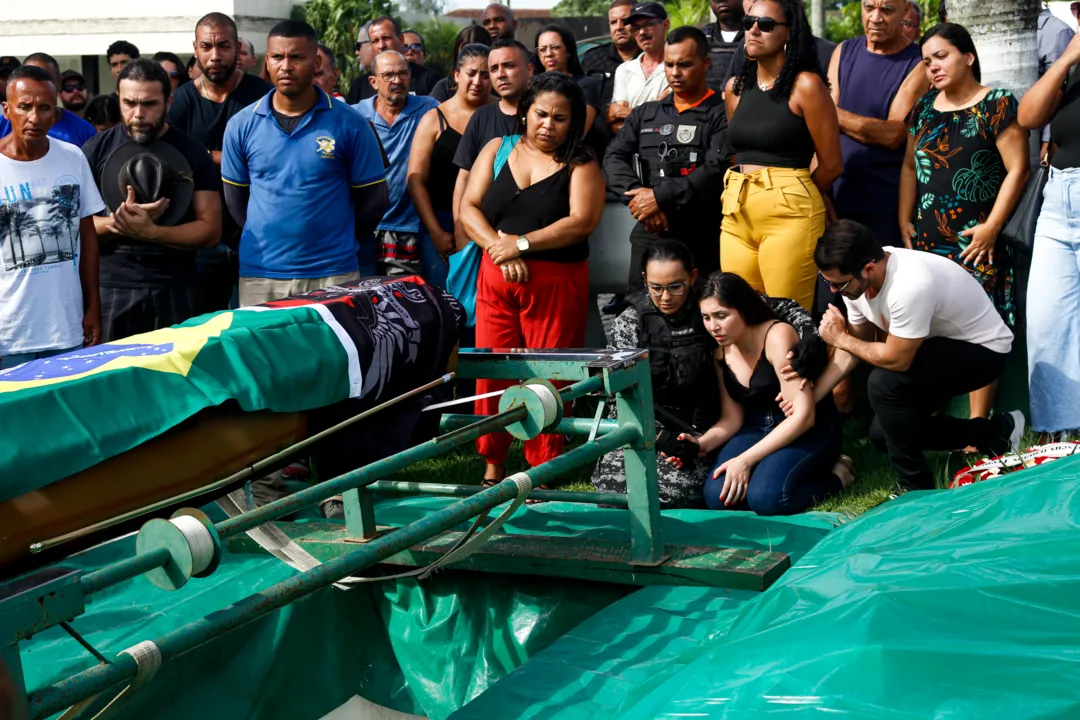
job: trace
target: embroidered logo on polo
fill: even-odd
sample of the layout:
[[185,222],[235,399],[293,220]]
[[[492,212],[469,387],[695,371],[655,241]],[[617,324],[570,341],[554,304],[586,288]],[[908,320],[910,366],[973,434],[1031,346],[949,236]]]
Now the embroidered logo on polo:
[[334,159],[335,155],[334,155],[336,140],[330,136],[323,135],[316,138],[316,140],[318,147],[318,152],[323,159]]

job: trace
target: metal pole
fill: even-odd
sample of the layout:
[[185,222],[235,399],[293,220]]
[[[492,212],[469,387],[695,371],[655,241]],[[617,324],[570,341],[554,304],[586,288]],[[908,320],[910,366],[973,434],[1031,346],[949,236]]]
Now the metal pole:
[[[387,494],[413,494],[458,497],[468,497],[476,494],[485,488],[478,486],[402,481],[380,480],[367,487],[371,492]],[[555,490],[534,490],[529,494],[530,499],[557,502],[615,505],[626,507],[628,502],[625,494],[616,493],[563,491]]]
[[570,402],[591,393],[604,390],[604,380],[602,375],[595,375],[587,379],[574,383],[566,387],[560,389],[560,394],[562,398],[563,402]]
[[435,380],[386,401],[256,462],[241,470],[215,482],[142,507],[54,538],[29,545],[31,553],[37,553],[135,518],[229,486],[250,477],[255,477],[265,469],[304,450],[331,435],[354,424],[370,417],[387,408],[451,381],[455,373],[448,373]]
[[84,595],[90,595],[104,589],[120,583],[165,565],[171,557],[169,551],[164,548],[157,548],[151,552],[129,558],[87,573],[81,577],[80,581]]
[[[376,539],[357,549],[237,602],[219,611],[174,630],[153,641],[160,651],[164,663],[215,639],[228,632],[419,543],[454,527],[468,519],[516,497],[518,487],[511,481],[505,481]],[[136,671],[136,663],[128,654],[119,654],[109,666],[100,664],[33,693],[28,700],[33,718],[47,717],[88,697],[131,679]],[[638,428],[628,425],[594,442],[574,449],[527,472],[535,486],[578,466],[591,462],[607,452],[640,439]]]
[[[563,419],[551,430],[552,434],[578,435],[587,436],[593,429],[593,420],[589,418],[568,417]],[[477,421],[485,417],[480,415],[458,414],[448,414],[441,417],[440,424],[440,430],[444,432],[458,428]],[[597,436],[605,435],[616,429],[618,425],[618,421],[605,419],[600,421],[597,430]]]

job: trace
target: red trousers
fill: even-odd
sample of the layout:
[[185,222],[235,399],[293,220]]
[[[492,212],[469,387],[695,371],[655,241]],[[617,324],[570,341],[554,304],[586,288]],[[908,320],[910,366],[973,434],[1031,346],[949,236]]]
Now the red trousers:
[[[588,261],[566,263],[527,259],[529,278],[526,283],[508,283],[490,257],[485,253],[479,273],[476,306],[476,347],[501,349],[518,348],[540,349],[579,348],[584,345],[589,288]],[[559,455],[563,449],[563,435],[541,435],[525,443],[525,457],[530,466],[536,466]],[[506,433],[493,433],[477,439],[477,451],[488,463],[500,465],[505,463],[512,438]],[[516,384],[510,381],[477,379],[476,394],[492,392]],[[475,407],[476,414],[490,415],[498,412],[499,397],[476,400]]]

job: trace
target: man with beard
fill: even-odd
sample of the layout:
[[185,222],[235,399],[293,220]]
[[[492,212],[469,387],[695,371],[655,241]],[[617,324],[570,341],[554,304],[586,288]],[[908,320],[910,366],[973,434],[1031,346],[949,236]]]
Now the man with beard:
[[243,38],[238,38],[237,67],[241,70],[246,73],[250,72],[256,66],[258,59],[254,51],[252,43],[248,40]]
[[333,100],[313,82],[321,63],[315,31],[306,23],[290,20],[277,24],[269,34],[265,61],[276,88],[266,97],[233,117],[226,130],[221,169],[228,209],[241,226],[239,301],[244,306],[357,280],[360,276],[357,238],[369,238],[387,207],[386,183],[377,139],[369,124],[358,118],[354,109]]
[[424,272],[424,263],[434,254],[434,248],[421,248],[420,220],[407,188],[407,171],[412,141],[420,121],[426,112],[438,106],[438,102],[432,98],[409,94],[410,72],[408,62],[399,52],[385,51],[375,56],[371,81],[377,92],[377,96],[361,102],[355,107],[361,116],[373,124],[390,161],[387,179],[389,206],[376,230],[377,272],[382,275],[403,274],[419,274],[434,282],[431,273]]
[[[230,119],[242,109],[256,102],[270,92],[272,86],[257,75],[246,73],[237,66],[239,40],[235,23],[229,16],[215,12],[202,17],[196,25],[193,45],[200,76],[177,90],[169,115],[169,124],[192,136],[208,150],[216,164],[220,165],[225,128]],[[225,209],[222,196],[222,244],[213,250],[200,251],[198,258],[199,287],[197,307],[199,313],[221,310],[229,306],[237,284],[238,268],[235,251],[240,241],[240,228]]]
[[[21,232],[15,224],[0,222],[0,314],[0,368],[10,368],[28,361],[99,343],[100,337],[100,308],[98,298],[98,242],[91,216],[104,208],[85,158],[77,147],[48,138],[47,133],[56,116],[57,89],[52,75],[39,67],[21,66],[12,72],[2,110],[13,126],[13,132],[0,140],[0,187],[5,188],[0,212],[20,213],[27,222]],[[36,236],[26,228],[37,228]]]
[[60,77],[60,83],[59,96],[62,102],[64,110],[85,120],[86,107],[89,101],[85,77],[78,70],[65,70]]
[[[97,133],[93,126],[73,113],[56,107],[54,122],[48,131],[49,137],[64,141],[80,147]],[[59,89],[61,85],[59,67],[55,59],[46,53],[35,53],[26,57],[24,65],[35,66],[49,73],[55,86]],[[0,137],[4,137],[12,131],[12,124],[5,118],[0,118]]]
[[637,57],[642,51],[630,32],[629,16],[634,4],[634,0],[613,0],[608,12],[609,31],[612,42],[591,49],[582,56],[581,61],[584,74],[601,78],[601,93],[602,111],[606,113],[607,106],[611,101],[614,88],[614,78],[617,68],[623,63]]
[[[180,153],[190,167],[195,192],[188,208],[169,224],[158,224],[169,208],[170,199],[165,197],[143,204],[136,202],[135,188],[128,186],[126,199],[108,216],[95,216],[94,223],[102,245],[101,270],[102,325],[105,340],[114,340],[176,324],[196,315],[196,249],[216,247],[221,236],[221,215],[218,173],[205,148],[197,141],[165,120],[171,99],[171,82],[163,66],[149,59],[138,59],[124,66],[117,81],[122,124],[95,136],[84,148],[97,186],[107,195],[106,186],[118,184],[118,176],[105,173],[108,160],[117,149],[135,142],[157,156],[154,146],[166,143]],[[132,169],[133,158],[123,167]]]
[[607,112],[607,120],[613,131],[617,133],[632,109],[646,102],[658,99],[669,90],[663,65],[665,41],[670,25],[665,7],[657,2],[644,2],[635,5],[627,19],[631,22],[631,32],[642,51],[641,55],[620,65],[615,74],[613,96]]

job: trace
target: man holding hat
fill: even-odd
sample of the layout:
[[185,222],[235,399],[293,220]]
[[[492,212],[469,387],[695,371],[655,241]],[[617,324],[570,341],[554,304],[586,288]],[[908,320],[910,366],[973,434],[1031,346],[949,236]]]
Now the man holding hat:
[[607,120],[613,132],[617,132],[632,109],[646,102],[658,99],[669,90],[664,68],[664,47],[670,24],[665,7],[658,2],[649,1],[636,4],[627,19],[630,23],[631,32],[642,52],[638,57],[625,62],[616,69],[612,99],[607,111]]
[[70,69],[64,71],[60,77],[59,96],[65,111],[84,119],[86,107],[89,102],[89,97],[85,77],[77,70]]
[[218,172],[207,150],[192,137],[169,125],[165,118],[170,104],[171,82],[163,66],[149,59],[136,59],[127,64],[118,75],[118,93],[122,123],[92,138],[83,148],[110,214],[93,218],[102,245],[101,274],[102,324],[105,340],[114,340],[176,324],[196,315],[196,249],[216,247],[221,236],[221,211]]

